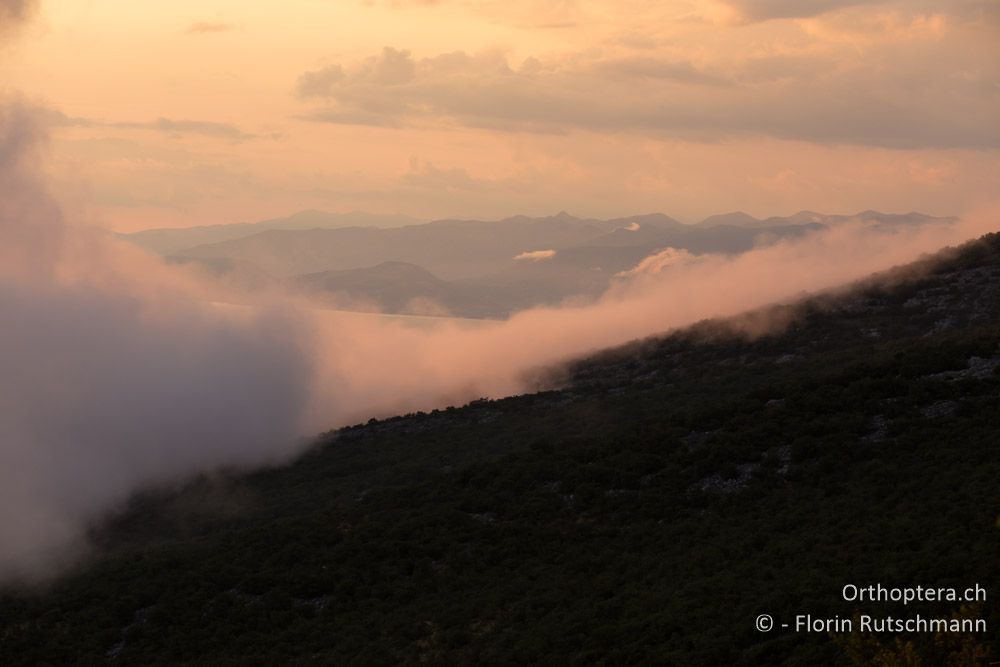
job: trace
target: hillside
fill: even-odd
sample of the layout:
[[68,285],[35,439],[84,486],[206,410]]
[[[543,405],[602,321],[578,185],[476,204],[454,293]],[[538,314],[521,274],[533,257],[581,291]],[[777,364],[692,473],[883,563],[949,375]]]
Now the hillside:
[[[529,664],[802,665],[896,664],[884,656],[909,651],[927,665],[983,665],[998,658],[995,629],[1000,626],[997,567],[1000,552],[1000,235],[994,235],[843,290],[666,335],[604,353],[547,374],[538,393],[378,421],[326,434],[296,464],[246,475],[222,474],[135,499],[127,511],[93,532],[100,551],[88,565],[42,592],[7,592],[0,600],[0,664],[69,664]],[[990,635],[915,635],[860,637],[755,630],[754,618],[765,612],[786,623],[796,615],[920,614],[987,619]],[[990,597],[981,605],[845,603],[839,592],[846,585],[987,587]],[[782,322],[772,333],[752,338],[743,332]]]

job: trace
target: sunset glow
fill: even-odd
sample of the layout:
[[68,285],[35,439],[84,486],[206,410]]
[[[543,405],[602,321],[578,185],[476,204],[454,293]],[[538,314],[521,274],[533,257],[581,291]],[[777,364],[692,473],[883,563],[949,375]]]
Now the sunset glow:
[[814,2],[729,0],[716,2],[459,1],[294,0],[286,3],[204,2],[136,3],[123,0],[48,0],[0,67],[7,86],[48,110],[53,129],[48,166],[62,194],[86,203],[97,223],[119,230],[257,220],[305,209],[404,213],[421,219],[555,213],[610,216],[658,210],[688,221],[733,208],[765,217],[807,208],[845,213],[868,208],[958,214],[985,202],[1000,186],[999,10],[991,2]]

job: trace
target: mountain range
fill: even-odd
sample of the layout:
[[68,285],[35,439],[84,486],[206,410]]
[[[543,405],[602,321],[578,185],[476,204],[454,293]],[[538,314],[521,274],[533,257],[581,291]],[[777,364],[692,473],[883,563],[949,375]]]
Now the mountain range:
[[739,212],[710,217],[692,226],[660,213],[609,219],[578,218],[564,212],[541,218],[518,216],[495,221],[467,220],[441,220],[418,224],[400,224],[404,219],[392,216],[336,215],[305,212],[288,218],[245,225],[225,225],[175,230],[152,230],[124,236],[149,249],[158,249],[172,261],[202,266],[215,276],[252,290],[268,285],[307,291],[336,307],[394,312],[446,312],[456,316],[501,318],[526,307],[557,303],[568,298],[594,298],[606,290],[619,272],[629,270],[646,257],[668,247],[696,253],[737,254],[765,244],[797,237],[853,221],[882,226],[943,224],[954,220],[915,213],[890,215],[869,210],[855,215],[828,215],[803,211],[787,217],[760,220]]
[[207,225],[183,228],[159,228],[118,235],[154,253],[168,255],[197,245],[217,243],[241,238],[268,230],[326,229],[357,226],[372,227],[392,227],[416,224],[420,221],[407,216],[371,214],[362,212],[332,213],[313,210],[305,210],[287,217],[271,219],[250,223],[238,223]]

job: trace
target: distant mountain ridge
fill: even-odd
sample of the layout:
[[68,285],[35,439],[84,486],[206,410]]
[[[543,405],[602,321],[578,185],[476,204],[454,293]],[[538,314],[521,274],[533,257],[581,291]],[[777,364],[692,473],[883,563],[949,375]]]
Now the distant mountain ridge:
[[803,212],[784,218],[769,218],[760,222],[743,213],[736,221],[727,215],[705,224],[688,225],[661,214],[640,215],[606,220],[576,217],[561,211],[558,215],[535,218],[516,216],[495,221],[467,219],[444,219],[421,224],[387,228],[364,226],[300,229],[268,229],[239,238],[194,246],[171,253],[190,258],[231,258],[253,262],[273,275],[286,276],[330,270],[361,268],[392,260],[417,264],[445,279],[471,278],[506,268],[514,257],[522,253],[546,249],[558,250],[575,247],[647,247],[652,251],[672,246],[696,253],[739,253],[756,245],[765,233],[772,239],[819,229],[832,224],[862,219],[879,224],[923,224],[951,219],[914,214],[896,215],[868,211],[852,216],[832,216]]
[[937,217],[915,212],[900,214],[889,214],[871,210],[862,211],[853,215],[830,215],[808,210],[803,210],[788,216],[775,216],[759,219],[740,211],[710,216],[697,224],[702,227],[733,226],[748,228],[762,228],[812,224],[831,225],[855,221],[882,224],[924,224],[938,222],[953,222],[955,217]]
[[144,230],[119,236],[155,253],[168,255],[190,247],[242,238],[267,230],[280,229],[284,230],[346,227],[355,226],[390,227],[419,224],[420,220],[406,216],[374,214],[360,212],[332,213],[314,210],[305,210],[286,217],[247,223],[218,224],[180,228],[161,228]]
[[155,253],[168,255],[182,253],[195,247],[237,240],[270,230],[333,229],[351,227],[378,228],[395,228],[409,226],[432,226],[437,228],[468,224],[532,224],[537,223],[598,225],[613,230],[634,225],[676,230],[681,229],[719,227],[735,227],[752,229],[810,224],[834,224],[854,220],[863,220],[896,224],[921,224],[937,221],[954,221],[953,217],[935,217],[920,213],[890,214],[869,210],[852,215],[832,215],[803,210],[788,216],[755,217],[742,211],[712,215],[695,224],[686,224],[661,213],[643,214],[610,219],[578,218],[564,211],[551,216],[534,217],[518,215],[492,221],[445,218],[427,222],[408,216],[396,214],[375,214],[362,212],[332,213],[315,210],[304,210],[285,217],[250,223],[234,223],[175,228],[159,228],[117,235]]
[[[291,217],[246,225],[151,231],[126,236],[148,248],[175,249],[164,253],[173,262],[203,266],[211,275],[252,291],[268,284],[290,285],[349,309],[411,312],[415,302],[438,314],[443,311],[466,317],[503,317],[527,307],[557,303],[567,298],[595,298],[609,288],[614,276],[664,248],[682,249],[694,254],[717,253],[732,255],[784,239],[797,238],[837,225],[856,221],[885,226],[947,223],[953,220],[916,213],[894,214],[866,211],[851,215],[828,215],[804,210],[790,216],[758,219],[742,211],[712,216],[697,224],[686,224],[659,212],[608,219],[580,218],[563,211],[554,215],[534,218],[521,215],[494,221],[467,219],[444,219],[418,224],[394,224],[400,217],[304,212]],[[177,249],[179,242],[197,238],[210,241]]]

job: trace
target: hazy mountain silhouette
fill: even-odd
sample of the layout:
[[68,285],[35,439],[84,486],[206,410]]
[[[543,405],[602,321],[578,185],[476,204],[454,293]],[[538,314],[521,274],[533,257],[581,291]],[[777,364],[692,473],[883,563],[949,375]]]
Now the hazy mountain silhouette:
[[391,227],[416,224],[419,220],[406,216],[373,214],[360,212],[342,213],[331,213],[307,209],[287,217],[271,219],[252,223],[237,223],[175,228],[149,229],[120,236],[146,249],[159,254],[169,254],[198,245],[216,243],[245,237],[267,230],[277,229],[286,230],[347,227],[352,226]]
[[858,220],[885,226],[942,223],[952,220],[913,213],[898,215],[867,211],[852,215],[828,215],[803,210],[790,216],[759,220],[741,212],[713,216],[691,226],[659,213],[602,220],[575,217],[565,212],[541,218],[518,216],[496,221],[446,219],[428,223],[389,227],[361,226],[298,229],[296,225],[349,220],[350,216],[306,213],[276,221],[267,221],[230,230],[222,227],[196,228],[174,235],[175,230],[154,230],[136,235],[141,243],[190,239],[197,235],[245,234],[239,237],[177,250],[169,254],[172,261],[205,265],[213,275],[253,289],[272,281],[303,289],[341,307],[390,312],[444,312],[466,317],[504,317],[515,311],[536,305],[557,303],[568,298],[595,297],[608,288],[614,276],[664,248],[679,248],[695,254],[712,253],[735,254],[783,239],[799,237],[835,225]]
[[752,227],[760,224],[762,221],[742,211],[736,211],[734,212],[714,215],[704,219],[698,224],[702,226],[709,227],[721,225],[734,226]]
[[818,224],[828,226],[853,221],[858,221],[886,225],[912,225],[954,221],[953,217],[937,217],[915,212],[900,214],[888,214],[872,210],[868,210],[852,215],[829,215],[807,210],[803,210],[789,216],[774,216],[764,219],[759,219],[741,211],[710,216],[697,224],[701,227],[715,227],[724,226],[757,229]]
[[472,220],[440,220],[425,224],[386,229],[351,227],[338,229],[270,230],[239,239],[189,248],[175,254],[193,258],[224,257],[248,260],[275,275],[285,276],[322,271],[369,267],[388,261],[399,261],[417,264],[446,279],[464,278],[486,274],[509,265],[515,256],[524,252],[578,244],[614,229],[608,222],[593,220],[582,220],[562,214],[544,218],[515,217],[491,222]]

